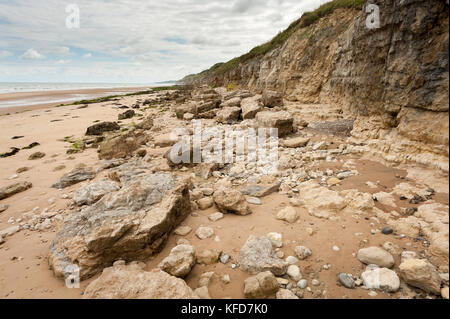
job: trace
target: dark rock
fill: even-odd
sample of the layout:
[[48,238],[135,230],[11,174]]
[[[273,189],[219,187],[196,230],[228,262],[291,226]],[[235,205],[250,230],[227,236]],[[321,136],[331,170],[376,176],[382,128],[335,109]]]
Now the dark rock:
[[67,174],[62,177],[59,181],[51,186],[53,188],[62,189],[78,183],[87,180],[93,179],[95,176],[95,174],[92,169],[87,167],[82,166],[77,168],[76,168]]
[[135,111],[133,110],[126,110],[128,111],[123,112],[125,113],[119,114],[118,119],[119,120],[129,119],[135,116]]
[[355,282],[352,277],[352,276],[349,275],[344,273],[340,273],[338,276],[338,279],[341,284],[345,287],[349,289],[354,289],[355,287]]
[[35,160],[40,159],[44,157],[45,157],[46,154],[42,152],[38,152],[31,154],[28,158],[28,160]]
[[101,135],[105,132],[108,132],[120,130],[120,126],[117,123],[113,122],[102,122],[89,127],[88,128],[86,132],[86,135],[91,136],[97,136]]
[[386,235],[389,235],[393,233],[393,229],[390,227],[385,227],[382,229],[382,233]]
[[32,187],[32,183],[28,182],[19,182],[0,188],[0,200],[10,197],[16,194],[27,190]]
[[20,151],[20,149],[15,147],[12,147],[10,152],[2,153],[0,154],[0,158],[4,158],[12,156],[16,154]]

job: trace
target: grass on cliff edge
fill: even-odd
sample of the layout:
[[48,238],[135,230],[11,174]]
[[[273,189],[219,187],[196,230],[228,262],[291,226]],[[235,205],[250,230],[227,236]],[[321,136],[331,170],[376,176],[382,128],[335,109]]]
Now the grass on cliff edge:
[[308,26],[314,23],[321,18],[334,12],[338,8],[361,8],[365,1],[366,0],[334,0],[320,6],[320,7],[311,12],[305,12],[300,18],[295,21],[285,30],[279,33],[270,41],[254,48],[247,53],[239,57],[233,59],[225,63],[217,63],[209,69],[197,74],[188,75],[182,80],[189,80],[207,74],[223,74],[233,69],[236,65],[249,60],[266,54],[276,48],[282,46],[293,33],[300,29]]
[[56,107],[59,107],[73,105],[88,104],[92,104],[111,101],[112,100],[116,98],[131,96],[135,96],[142,95],[151,94],[156,92],[173,90],[177,90],[181,88],[181,86],[175,85],[173,86],[167,86],[151,88],[150,90],[141,91],[120,95],[113,95],[94,99],[77,101],[69,104],[61,104]]

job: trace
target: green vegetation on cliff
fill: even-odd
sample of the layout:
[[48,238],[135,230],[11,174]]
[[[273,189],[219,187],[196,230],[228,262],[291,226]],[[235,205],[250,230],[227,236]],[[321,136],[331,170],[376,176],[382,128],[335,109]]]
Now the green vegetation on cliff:
[[283,45],[290,36],[300,29],[309,26],[321,18],[334,12],[338,8],[361,8],[365,1],[366,0],[334,0],[324,4],[312,12],[305,12],[300,18],[295,21],[285,30],[277,34],[272,40],[254,48],[247,53],[239,57],[233,59],[225,63],[217,63],[209,69],[197,74],[189,75],[182,79],[182,81],[188,81],[206,75],[219,74],[223,74],[233,69],[235,66],[252,59],[266,54],[274,49]]

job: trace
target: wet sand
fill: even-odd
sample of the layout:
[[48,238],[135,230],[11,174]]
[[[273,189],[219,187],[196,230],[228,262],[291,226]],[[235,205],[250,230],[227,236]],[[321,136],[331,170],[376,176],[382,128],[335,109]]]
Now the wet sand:
[[65,90],[44,91],[28,92],[6,93],[0,94],[0,115],[46,108],[63,104],[67,104],[86,99],[91,99],[113,95],[117,95],[146,90],[150,89],[150,86],[144,86],[140,87],[125,87],[109,88],[87,89]]

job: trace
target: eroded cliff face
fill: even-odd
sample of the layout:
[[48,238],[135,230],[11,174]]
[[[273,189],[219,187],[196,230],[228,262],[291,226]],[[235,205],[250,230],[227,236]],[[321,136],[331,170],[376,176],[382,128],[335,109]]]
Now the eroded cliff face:
[[[448,61],[449,31],[448,1],[442,0],[374,0],[365,2],[362,10],[348,9],[338,9],[309,26],[298,30],[280,47],[263,56],[240,64],[225,74],[209,73],[195,80],[197,84],[224,85],[232,83],[259,93],[266,89],[274,89],[284,94],[285,100],[305,104],[331,104],[342,108],[345,117],[356,119],[351,138],[366,144],[371,152],[391,162],[404,163],[411,162],[422,163],[448,171],[449,143],[448,135],[449,123],[448,111],[449,107],[448,95],[449,75]],[[366,25],[366,7],[370,4],[376,4],[380,10],[380,28],[370,30]]]

